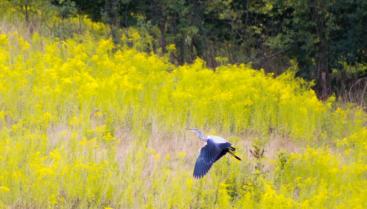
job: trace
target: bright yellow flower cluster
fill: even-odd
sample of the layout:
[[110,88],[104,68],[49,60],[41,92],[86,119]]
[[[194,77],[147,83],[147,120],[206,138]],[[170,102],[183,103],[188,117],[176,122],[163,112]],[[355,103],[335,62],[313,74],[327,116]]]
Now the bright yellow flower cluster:
[[[282,168],[278,167],[276,174],[277,178],[276,184],[279,188],[280,193],[288,196],[289,199],[296,200],[295,205],[299,208],[367,208],[366,202],[367,190],[365,186],[367,182],[365,175],[367,171],[367,161],[365,157],[366,150],[359,150],[356,145],[356,149],[347,151],[347,153],[351,153],[358,158],[354,159],[342,152],[333,153],[326,149],[316,149],[308,148],[303,154],[294,154],[290,155],[288,161]],[[346,141],[351,144],[357,134],[346,138],[342,144]],[[367,141],[367,135],[358,135],[362,137],[359,141]]]
[[[192,64],[178,67],[155,55],[150,55],[127,48],[115,51],[110,40],[96,39],[89,35],[59,42],[36,34],[29,41],[17,34],[0,34],[0,207],[33,208],[244,208],[331,208],[363,205],[366,201],[366,159],[364,154],[367,150],[365,142],[367,137],[363,126],[366,121],[366,113],[355,107],[334,110],[335,103],[332,99],[325,103],[319,101],[307,83],[297,79],[289,72],[277,77],[253,69],[245,65],[226,65],[213,70],[206,68],[204,62],[199,59]],[[266,175],[254,169],[255,163],[246,158],[240,163],[223,160],[218,162],[208,176],[200,181],[193,180],[191,174],[198,146],[189,140],[185,127],[195,127],[215,130],[222,134],[255,135],[261,138],[271,135],[278,135],[295,141],[312,144],[321,141],[333,144],[340,138],[335,154],[328,149],[307,149],[304,153],[292,154],[286,157],[284,162],[268,163],[271,168]],[[239,150],[245,156],[242,140],[237,139]],[[102,26],[90,24],[98,30],[104,30]],[[139,39],[139,33],[134,34],[130,39]]]

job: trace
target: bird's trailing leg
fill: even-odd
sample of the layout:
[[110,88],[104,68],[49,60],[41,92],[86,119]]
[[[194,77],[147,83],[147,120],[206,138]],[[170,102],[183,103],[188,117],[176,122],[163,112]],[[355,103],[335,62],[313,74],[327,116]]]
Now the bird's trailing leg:
[[233,150],[228,150],[229,155],[230,154],[235,158],[240,161],[241,161],[241,158],[235,155],[232,151]]

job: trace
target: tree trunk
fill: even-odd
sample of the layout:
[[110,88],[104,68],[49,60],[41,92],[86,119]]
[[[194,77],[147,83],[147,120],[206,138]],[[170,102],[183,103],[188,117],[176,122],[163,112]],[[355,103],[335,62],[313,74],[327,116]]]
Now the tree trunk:
[[328,52],[327,48],[326,41],[325,39],[320,39],[320,47],[318,52],[316,56],[316,69],[318,74],[317,83],[319,90],[319,95],[320,99],[326,99],[330,96],[331,88],[330,76],[328,62]]
[[120,24],[119,11],[119,0],[112,0],[112,5],[111,3],[112,8],[111,12],[112,24],[112,35],[113,41],[115,45],[119,44],[120,40],[119,29]]
[[317,77],[316,80],[316,86],[318,93],[319,98],[323,100],[327,99],[330,95],[331,91],[331,82],[329,69],[328,50],[328,42],[326,30],[326,22],[325,18],[327,10],[326,6],[326,2],[323,0],[310,0],[311,4],[311,13],[314,20],[316,24],[316,34],[319,41],[316,45],[316,52],[315,57]]
[[120,42],[119,25],[120,27],[119,10],[119,0],[106,0],[105,4],[105,8],[107,15],[108,22],[110,26],[112,39],[115,45],[118,45]]
[[159,25],[160,35],[160,40],[162,55],[166,54],[167,50],[166,49],[166,40],[165,36],[166,30],[166,21],[164,17],[163,20],[162,19]]
[[179,64],[181,65],[185,63],[185,42],[183,37],[181,37],[178,42],[179,48],[179,53],[178,57],[179,55],[178,60]]
[[25,0],[24,6],[25,20],[26,23],[28,27],[29,25],[30,20],[29,15],[29,0]]

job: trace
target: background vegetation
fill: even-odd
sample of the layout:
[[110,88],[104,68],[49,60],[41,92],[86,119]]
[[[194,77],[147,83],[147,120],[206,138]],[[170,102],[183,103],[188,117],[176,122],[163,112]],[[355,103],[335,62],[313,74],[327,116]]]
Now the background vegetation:
[[[52,34],[62,38],[73,36],[73,30],[64,23],[65,19],[69,17],[81,17],[84,13],[96,21],[102,21],[109,25],[111,34],[115,44],[132,46],[137,43],[130,40],[135,36],[130,29],[134,28],[142,35],[138,50],[162,55],[167,54],[171,62],[177,64],[192,63],[198,57],[206,61],[208,67],[214,68],[221,64],[236,63],[251,63],[257,69],[262,68],[269,72],[279,74],[289,67],[291,59],[298,64],[297,75],[309,81],[315,81],[314,89],[320,99],[325,99],[334,94],[338,100],[355,102],[361,105],[366,105],[367,77],[366,71],[367,53],[367,3],[363,0],[301,0],[295,1],[283,0],[149,0],[92,0],[1,0],[8,6],[3,6],[3,10],[8,10],[9,6],[20,12],[31,32],[38,25],[44,25],[48,18],[58,14],[61,19],[56,25],[45,24]],[[121,35],[127,37],[121,41]]]
[[[202,8],[193,2],[182,2],[182,7],[171,7],[181,1],[160,1],[153,5],[139,1],[112,1],[95,3],[66,1],[19,0],[15,1],[1,1],[0,40],[0,208],[366,208],[367,143],[366,114],[363,110],[363,100],[358,100],[361,105],[338,102],[339,94],[319,101],[312,84],[296,76],[306,72],[312,72],[312,65],[303,65],[296,51],[280,55],[287,61],[295,55],[298,66],[292,61],[287,71],[268,73],[245,64],[231,65],[230,62],[242,62],[249,54],[237,51],[243,58],[236,60],[219,49],[226,49],[232,53],[234,47],[241,47],[225,34],[210,45],[216,64],[210,64],[210,56],[196,59],[196,47],[183,57],[186,64],[178,66],[181,46],[186,53],[191,46],[187,41],[182,47],[174,38],[180,38],[180,33],[169,32],[172,9],[179,12]],[[185,131],[186,127],[198,127],[208,132],[226,137],[234,144],[243,160],[239,162],[225,158],[217,163],[205,178],[196,181],[192,176],[192,169],[202,143],[195,136]],[[338,73],[350,69],[353,76],[363,75],[363,48],[350,58],[362,57],[354,63],[342,60]],[[261,47],[265,40],[279,46],[285,36],[264,37],[260,29],[260,38],[253,37],[262,44],[246,48],[253,53],[275,49]],[[168,15],[165,29],[166,53],[162,47],[162,36],[154,36],[158,22],[154,22],[152,18]],[[265,16],[257,15],[255,20],[266,18],[279,2],[268,2],[264,5],[257,3],[252,12],[262,12]],[[212,8],[212,12],[236,5],[234,1],[213,1],[202,9]],[[94,22],[77,12],[87,12],[93,19],[106,21],[110,25]],[[291,1],[283,3],[288,7],[306,9],[303,5]],[[225,29],[213,19],[218,31],[233,33],[233,29]],[[303,21],[301,9],[286,18],[299,18]],[[248,21],[253,22],[250,6],[255,6],[254,2],[248,4]],[[363,84],[360,94],[348,93],[349,97],[363,98]],[[361,77],[352,87],[356,89],[364,81]],[[197,32],[195,37],[211,38]],[[153,10],[159,6],[165,6],[163,10]],[[296,37],[306,34],[298,30]],[[118,14],[118,25],[113,17]],[[142,9],[155,13],[142,13]],[[186,20],[181,15],[178,21]],[[262,64],[252,62],[256,67]],[[344,73],[339,79],[346,79]]]

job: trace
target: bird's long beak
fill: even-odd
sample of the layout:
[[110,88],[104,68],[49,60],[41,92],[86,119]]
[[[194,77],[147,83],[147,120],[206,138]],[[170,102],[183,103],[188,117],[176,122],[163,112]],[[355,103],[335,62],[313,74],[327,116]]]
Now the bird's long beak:
[[200,130],[193,128],[186,128],[187,131],[191,131],[195,133],[196,133]]

